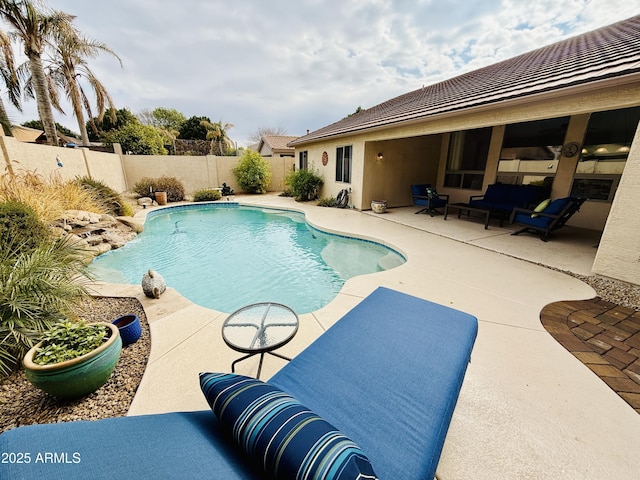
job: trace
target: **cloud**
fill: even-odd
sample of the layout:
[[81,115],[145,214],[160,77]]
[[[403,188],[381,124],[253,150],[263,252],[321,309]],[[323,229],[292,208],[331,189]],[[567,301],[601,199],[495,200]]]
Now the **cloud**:
[[[107,56],[91,61],[94,72],[107,87],[118,107],[128,107],[132,112],[159,107],[176,108],[187,116],[197,115],[234,124],[229,133],[240,145],[247,145],[248,137],[260,127],[284,127],[290,135],[299,135],[337,121],[361,106],[366,108],[412,90],[640,13],[626,0],[545,0],[525,2],[518,0],[460,0],[444,2],[437,0],[303,0],[298,2],[250,0],[236,2],[185,0],[178,2],[166,0],[112,0],[108,2],[81,2],[77,0],[48,0],[52,7],[75,14],[77,27],[88,36],[107,43],[123,60],[124,68]],[[25,105],[24,120],[36,118],[34,101]],[[73,118],[59,116],[58,122],[77,131]]]

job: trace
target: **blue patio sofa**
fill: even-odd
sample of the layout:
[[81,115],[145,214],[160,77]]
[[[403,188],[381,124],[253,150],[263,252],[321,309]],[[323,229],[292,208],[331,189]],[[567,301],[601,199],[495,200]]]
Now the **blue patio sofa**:
[[[267,382],[290,394],[311,410],[332,424],[357,444],[367,456],[379,479],[433,479],[477,333],[477,320],[468,314],[380,286]],[[239,449],[210,410],[159,414],[21,427],[0,434],[0,452],[10,454],[12,461],[0,463],[0,479],[60,478],[65,479],[161,478],[166,479],[202,478],[226,480],[267,478]],[[28,452],[30,461],[24,461]]]
[[470,196],[469,205],[474,207],[486,209],[491,211],[492,215],[498,217],[502,220],[509,217],[514,208],[531,208],[548,196],[548,189],[544,187],[532,185],[521,185],[496,183],[488,186],[486,192],[482,195],[478,195]]

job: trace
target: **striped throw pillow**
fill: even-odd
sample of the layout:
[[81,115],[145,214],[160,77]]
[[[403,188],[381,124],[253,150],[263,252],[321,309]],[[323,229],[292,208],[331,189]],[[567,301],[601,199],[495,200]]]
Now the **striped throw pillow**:
[[219,373],[200,373],[200,384],[207,401],[223,427],[229,431],[242,450],[261,466],[267,473],[278,479],[304,480],[308,479],[329,480],[355,479],[368,480],[377,478],[369,461],[357,445],[334,427],[302,405],[291,396],[276,388],[259,380],[239,375]]

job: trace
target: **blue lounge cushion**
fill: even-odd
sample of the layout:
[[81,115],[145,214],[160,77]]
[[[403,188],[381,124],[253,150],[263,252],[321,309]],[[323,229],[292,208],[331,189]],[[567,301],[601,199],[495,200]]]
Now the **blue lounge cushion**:
[[218,419],[210,410],[193,412],[182,412],[137,416],[108,418],[96,421],[79,421],[25,426],[4,432],[0,436],[0,452],[27,452],[30,458],[20,463],[0,463],[0,479],[24,480],[43,479],[80,479],[102,480],[125,479],[152,479],[181,480],[187,478],[211,478],[229,480],[264,480],[264,472],[250,465],[221,429]]
[[544,211],[544,213],[554,215],[558,215],[563,209],[572,199],[571,197],[566,197],[558,199],[551,202]]
[[240,375],[220,373],[200,373],[200,384],[207,401],[223,427],[229,432],[244,452],[274,478],[298,480],[309,479],[332,479],[339,480],[373,479],[377,478],[368,459],[357,445],[325,420],[318,416],[282,390],[256,379]]
[[[478,329],[475,317],[460,311],[383,287],[379,287],[331,327],[317,340],[271,378],[269,383],[285,391],[293,393],[298,400],[322,417],[329,419],[333,425],[350,438],[365,451],[380,479],[433,479]],[[363,403],[363,391],[368,399]]]
[[535,217],[527,212],[528,213],[517,213],[514,218],[514,223],[519,223],[521,224],[539,228],[547,228],[551,222],[555,218],[544,216],[539,216]]

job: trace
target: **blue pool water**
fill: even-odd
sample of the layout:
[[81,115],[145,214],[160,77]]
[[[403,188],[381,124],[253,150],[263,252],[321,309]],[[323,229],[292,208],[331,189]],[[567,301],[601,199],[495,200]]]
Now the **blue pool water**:
[[159,272],[164,278],[168,286],[176,289],[189,300],[202,306],[229,313],[247,304],[268,301],[286,304],[300,314],[316,310],[330,302],[338,293],[346,280],[354,276],[385,270],[402,264],[405,260],[400,254],[380,244],[324,233],[307,224],[303,214],[291,211],[241,206],[226,203],[182,206],[158,210],[148,215],[143,233],[123,247],[100,256],[89,267],[99,280],[114,283],[140,284],[143,274],[150,268]]

